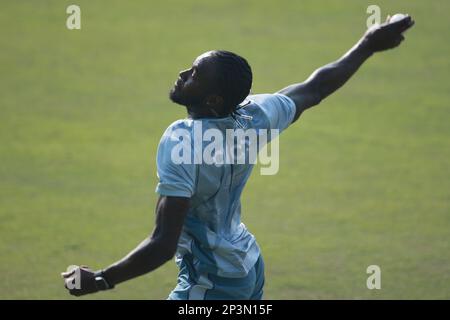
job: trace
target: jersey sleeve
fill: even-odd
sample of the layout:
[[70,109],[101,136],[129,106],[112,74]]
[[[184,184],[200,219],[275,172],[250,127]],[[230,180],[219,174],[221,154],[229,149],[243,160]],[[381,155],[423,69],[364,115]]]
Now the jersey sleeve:
[[164,134],[158,147],[157,158],[157,173],[159,180],[155,191],[162,196],[167,196],[192,197],[195,191],[196,175],[196,167],[191,161],[181,162],[174,159],[173,153],[180,149],[181,143],[185,143],[185,150],[182,152],[191,152],[190,135],[188,131],[174,130],[174,128],[169,127]]
[[285,95],[276,93],[274,94],[262,94],[252,95],[247,98],[257,104],[263,112],[267,117],[269,121],[270,129],[278,129],[280,132],[287,128],[292,122],[294,118],[296,111],[296,107],[294,101],[290,98]]

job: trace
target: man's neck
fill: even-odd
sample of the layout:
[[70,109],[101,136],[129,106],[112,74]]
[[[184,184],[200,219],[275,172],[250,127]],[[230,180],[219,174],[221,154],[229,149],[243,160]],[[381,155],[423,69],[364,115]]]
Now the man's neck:
[[228,116],[228,113],[219,113],[215,110],[211,108],[212,109],[203,108],[205,109],[200,109],[189,107],[187,107],[187,112],[189,120],[190,119],[213,118],[223,118]]

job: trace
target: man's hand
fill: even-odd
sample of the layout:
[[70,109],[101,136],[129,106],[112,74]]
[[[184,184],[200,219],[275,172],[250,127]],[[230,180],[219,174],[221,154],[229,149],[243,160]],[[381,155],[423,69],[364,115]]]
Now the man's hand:
[[345,84],[365,61],[376,52],[382,51],[396,47],[404,40],[402,33],[413,26],[414,22],[408,14],[403,19],[393,22],[389,22],[390,18],[388,17],[387,21],[379,26],[375,26],[366,31],[364,35],[346,54],[336,61],[326,65],[314,71],[308,79],[301,83],[291,85],[277,92],[286,95],[294,101],[297,110],[293,120],[294,123],[304,111],[318,104],[324,99]]
[[80,296],[92,293],[99,291],[96,285],[94,276],[95,272],[86,266],[75,266],[68,271],[60,273],[64,280],[64,285],[71,295]]
[[[71,295],[80,296],[96,292],[102,290],[112,289],[118,284],[145,274],[152,271],[171,259],[175,254],[185,218],[190,207],[190,198],[186,197],[166,196],[160,196],[156,208],[156,223],[152,235],[146,238],[133,250],[122,259],[103,270],[96,272],[85,266],[71,266],[68,271],[61,274],[64,280],[65,287]],[[103,281],[96,280],[96,276],[103,278]]]
[[377,52],[386,50],[394,48],[398,46],[404,39],[403,33],[414,25],[414,21],[408,14],[402,19],[395,22],[389,22],[390,18],[389,15],[385,23],[368,29],[365,34],[362,40],[362,44],[368,48],[372,52]]

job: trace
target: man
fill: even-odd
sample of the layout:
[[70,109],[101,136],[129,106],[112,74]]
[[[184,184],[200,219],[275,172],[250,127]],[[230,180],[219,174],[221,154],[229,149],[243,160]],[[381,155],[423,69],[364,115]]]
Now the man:
[[176,288],[169,294],[169,299],[262,299],[264,280],[264,264],[255,238],[240,221],[240,196],[253,166],[251,163],[213,164],[198,162],[175,163],[173,151],[180,139],[186,141],[194,158],[203,150],[195,150],[195,125],[201,123],[203,129],[212,129],[224,134],[226,130],[242,128],[259,130],[268,129],[283,130],[298,119],[303,111],[316,105],[343,85],[371,55],[377,52],[397,47],[404,39],[402,33],[415,24],[409,15],[400,20],[371,28],[342,58],[317,70],[304,82],[291,85],[274,94],[268,94],[248,96],[252,82],[252,73],[250,67],[245,59],[233,53],[225,51],[213,51],[205,53],[198,57],[190,68],[181,72],[170,94],[171,101],[187,107],[188,118],[174,122],[165,132],[159,145],[157,159],[159,182],[156,191],[160,194],[156,207],[156,224],[152,234],[121,260],[103,270],[95,272],[86,267],[77,267],[62,274],[70,294],[77,296],[113,288],[117,284],[147,273],[159,267],[175,255],[180,271]]

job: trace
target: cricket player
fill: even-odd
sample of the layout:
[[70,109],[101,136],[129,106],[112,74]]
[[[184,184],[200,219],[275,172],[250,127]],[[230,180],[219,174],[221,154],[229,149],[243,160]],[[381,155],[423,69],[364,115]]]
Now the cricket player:
[[[372,54],[397,47],[404,39],[403,33],[415,23],[408,14],[400,20],[393,22],[387,21],[366,31],[362,38],[340,59],[316,70],[306,81],[291,85],[273,94],[249,95],[252,83],[252,71],[246,60],[239,55],[226,51],[212,51],[199,55],[189,69],[180,72],[174,87],[170,92],[170,100],[187,108],[187,118],[173,122],[162,136],[157,153],[157,169],[159,181],[155,191],[160,195],[156,205],[156,221],[154,231],[123,259],[103,269],[95,271],[83,266],[73,268],[62,274],[66,287],[71,295],[80,296],[114,288],[118,284],[153,271],[175,256],[180,270],[176,286],[167,299],[234,299],[257,300],[263,298],[264,278],[264,264],[260,249],[254,237],[241,222],[241,208],[240,197],[253,167],[253,163],[215,163],[174,161],[174,150],[182,139],[190,149],[184,151],[192,159],[202,155],[205,144],[200,140],[201,149],[195,148],[198,143],[194,127],[201,124],[203,131],[210,129],[225,136],[227,130],[239,128],[261,130],[277,129],[281,132],[297,120],[304,111],[318,104],[342,86]],[[244,150],[249,146],[246,139]]]

